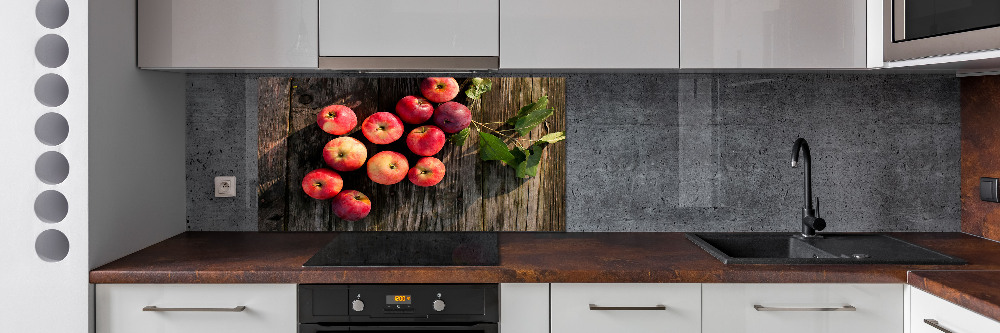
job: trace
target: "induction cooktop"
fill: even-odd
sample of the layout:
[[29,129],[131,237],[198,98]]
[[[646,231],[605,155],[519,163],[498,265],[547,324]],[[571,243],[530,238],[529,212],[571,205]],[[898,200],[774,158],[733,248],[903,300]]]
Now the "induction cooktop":
[[337,234],[334,239],[302,265],[306,267],[321,266],[494,266],[499,264],[498,235],[494,232],[343,232]]

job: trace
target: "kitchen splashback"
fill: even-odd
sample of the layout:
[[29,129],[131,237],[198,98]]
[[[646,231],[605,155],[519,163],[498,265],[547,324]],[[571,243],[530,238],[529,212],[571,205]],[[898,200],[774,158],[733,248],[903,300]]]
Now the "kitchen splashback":
[[[565,219],[566,231],[798,231],[802,197],[802,170],[790,168],[791,144],[799,136],[807,138],[812,148],[814,192],[821,200],[821,214],[830,224],[826,231],[958,231],[960,227],[959,174],[959,80],[954,76],[848,73],[771,74],[546,74],[542,77],[566,77],[566,180]],[[234,74],[189,74],[187,80],[188,229],[193,230],[258,230],[257,177],[257,123],[258,79],[272,75]],[[237,198],[213,198],[212,178],[222,175],[237,176]]]
[[980,177],[1000,178],[1000,167],[997,162],[1000,157],[1000,134],[995,127],[1000,118],[1000,76],[962,77],[961,90],[961,111],[963,120],[961,126],[961,203],[961,231],[995,240],[1000,240],[1000,219],[995,218],[1000,212],[1000,204],[981,200],[979,196]]
[[[390,185],[381,185],[374,182],[364,167],[351,171],[337,171],[343,180],[343,189],[360,191],[370,199],[371,211],[365,218],[355,221],[343,220],[332,212],[331,200],[318,200],[306,195],[301,184],[309,171],[327,167],[324,145],[338,137],[323,131],[317,124],[317,116],[327,105],[344,105],[352,109],[360,122],[381,112],[396,112],[396,105],[404,96],[420,95],[421,78],[304,78],[273,77],[259,79],[258,116],[258,205],[259,231],[565,231],[565,141],[538,145],[526,155],[537,157],[537,170],[532,177],[518,178],[514,170],[498,161],[481,161],[480,133],[516,139],[519,145],[530,148],[535,141],[548,134],[565,132],[565,78],[492,77],[491,89],[474,100],[461,93],[453,100],[468,106],[473,120],[464,143],[446,142],[440,151],[433,154],[445,167],[444,178],[432,186],[418,186],[406,179]],[[411,152],[408,133],[421,125],[405,124],[399,139],[387,144],[373,144],[374,139],[358,130],[344,135],[365,148],[369,157],[388,152],[403,155],[412,168],[423,157]],[[520,134],[504,123],[519,113],[519,109],[544,98],[547,106],[532,114],[544,114],[550,109],[552,114]],[[370,157],[368,165],[377,164],[376,157]],[[441,124],[435,120],[422,123]]]

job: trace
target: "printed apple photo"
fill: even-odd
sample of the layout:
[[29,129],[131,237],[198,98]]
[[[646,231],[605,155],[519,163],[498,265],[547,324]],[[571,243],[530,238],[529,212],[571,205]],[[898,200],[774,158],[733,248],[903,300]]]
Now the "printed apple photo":
[[374,78],[356,77],[316,78],[276,77],[259,79],[258,116],[258,193],[259,229],[263,231],[551,231],[565,230],[565,78],[469,77]]

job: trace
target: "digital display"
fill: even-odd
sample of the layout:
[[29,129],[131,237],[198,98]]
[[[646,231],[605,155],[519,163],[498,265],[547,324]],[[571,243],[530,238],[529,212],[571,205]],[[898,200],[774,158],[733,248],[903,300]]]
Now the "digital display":
[[411,304],[411,295],[386,295],[386,304]]

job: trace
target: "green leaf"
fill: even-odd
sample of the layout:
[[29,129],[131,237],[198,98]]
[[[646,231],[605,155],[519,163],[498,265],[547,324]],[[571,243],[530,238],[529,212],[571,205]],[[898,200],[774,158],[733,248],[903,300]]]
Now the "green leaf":
[[461,131],[457,133],[451,135],[448,139],[448,141],[450,141],[454,144],[460,147],[463,146],[470,132],[469,128],[466,128]]
[[521,135],[527,135],[529,132],[542,123],[549,117],[553,115],[555,109],[547,108],[545,109],[537,109],[524,116],[519,118],[514,125],[514,129]]
[[480,139],[479,144],[480,148],[479,153],[481,160],[486,161],[497,160],[506,162],[509,165],[514,165],[515,157],[508,149],[506,144],[495,136],[489,133],[479,132]]
[[[524,175],[532,177],[536,176],[540,168],[540,163],[542,156],[542,152],[545,146],[543,144],[538,146],[532,146],[530,149],[530,154],[524,163]],[[519,172],[520,175],[520,169]]]
[[507,120],[506,124],[514,125],[519,119],[524,117],[534,111],[547,108],[548,101],[547,96],[543,96],[535,102],[527,105],[521,108],[515,116]]
[[532,146],[539,145],[542,143],[548,144],[557,142],[565,140],[566,136],[564,132],[556,132],[550,133],[545,135],[535,142]]
[[508,166],[514,169],[516,173],[518,178],[524,178],[522,171],[525,160],[529,157],[530,151],[515,147],[516,148],[510,149],[510,153],[515,157],[512,163],[508,163]]
[[472,79],[468,81],[469,85],[465,92],[467,98],[474,100],[479,99],[481,95],[491,90],[492,86],[492,82],[487,79],[477,77]]

